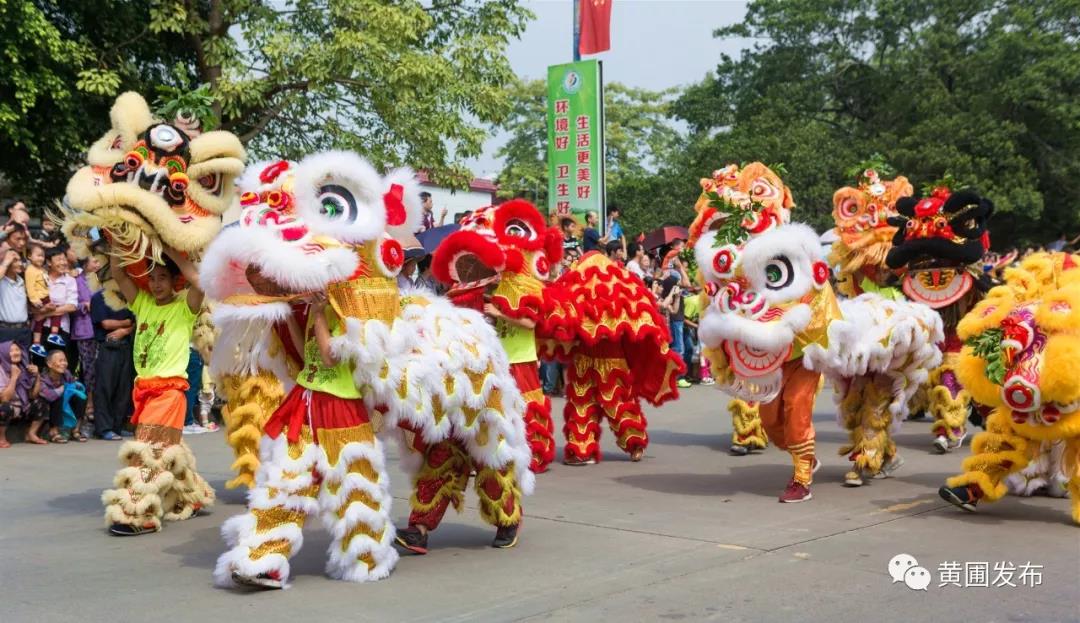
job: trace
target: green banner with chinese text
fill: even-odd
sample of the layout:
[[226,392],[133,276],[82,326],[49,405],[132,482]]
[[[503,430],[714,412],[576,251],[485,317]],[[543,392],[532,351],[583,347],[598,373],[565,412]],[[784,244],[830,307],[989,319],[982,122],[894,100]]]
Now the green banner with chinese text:
[[586,212],[596,211],[601,228],[606,221],[604,211],[604,138],[602,69],[600,61],[593,59],[548,67],[547,96],[548,151],[548,215],[572,216],[584,224]]

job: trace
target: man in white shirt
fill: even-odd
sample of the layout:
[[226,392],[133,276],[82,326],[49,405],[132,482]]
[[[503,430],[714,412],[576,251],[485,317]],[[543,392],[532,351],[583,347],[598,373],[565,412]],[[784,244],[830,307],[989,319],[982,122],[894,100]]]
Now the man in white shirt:
[[627,270],[636,275],[643,280],[645,279],[645,272],[641,265],[641,259],[646,256],[644,250],[639,244],[631,243],[628,249],[628,255],[631,259],[627,261],[625,266]]
[[18,252],[8,249],[0,260],[0,318],[0,341],[15,341],[29,345],[30,335],[26,290],[22,275],[24,267]]

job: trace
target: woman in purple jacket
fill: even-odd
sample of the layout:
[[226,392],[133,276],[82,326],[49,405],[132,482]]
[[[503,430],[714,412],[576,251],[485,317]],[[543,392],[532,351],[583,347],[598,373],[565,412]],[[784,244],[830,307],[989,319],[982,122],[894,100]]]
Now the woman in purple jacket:
[[[71,338],[77,346],[79,370],[79,377],[87,391],[86,416],[92,416],[93,412],[92,392],[95,385],[95,375],[98,344],[95,339],[93,323],[90,311],[93,292],[90,288],[86,276],[95,272],[101,267],[98,260],[92,256],[85,261],[82,269],[75,276],[78,293],[78,300],[76,311],[70,314],[71,324]],[[69,248],[69,260],[74,254]]]

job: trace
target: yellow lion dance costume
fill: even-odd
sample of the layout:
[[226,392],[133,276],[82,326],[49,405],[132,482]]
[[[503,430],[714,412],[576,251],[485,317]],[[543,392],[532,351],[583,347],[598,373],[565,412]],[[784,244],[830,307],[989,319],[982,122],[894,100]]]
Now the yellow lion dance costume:
[[[99,237],[107,243],[107,259],[123,267],[139,289],[148,291],[148,274],[153,263],[162,263],[163,248],[168,245],[194,261],[221,229],[222,214],[235,203],[234,180],[243,171],[245,152],[237,136],[221,131],[202,132],[200,124],[180,113],[173,119],[159,119],[139,94],[125,93],[118,97],[110,112],[111,129],[88,149],[88,164],[76,171],[67,185],[62,230],[79,256],[89,256],[93,241]],[[137,408],[138,425],[134,440],[125,442],[118,453],[122,466],[113,479],[114,488],[103,492],[106,522],[113,534],[140,534],[161,530],[161,520],[186,520],[214,502],[214,491],[197,472],[194,455],[181,438],[181,423],[144,417]],[[159,391],[164,386],[157,377],[136,380],[136,396],[143,381],[147,387],[146,404],[174,395],[177,388],[187,384],[186,379],[174,379],[168,395]],[[104,281],[107,302],[116,309],[130,302],[119,297],[115,281]],[[206,338],[206,330],[195,334]]]
[[1041,482],[1050,489],[1063,483],[1071,497],[1073,520],[1080,524],[1080,383],[1074,367],[1080,358],[1080,255],[1039,253],[1026,258],[1019,267],[1005,270],[1006,284],[995,288],[958,324],[958,334],[965,342],[956,370],[959,380],[978,402],[993,407],[986,430],[974,438],[971,455],[963,463],[963,473],[949,479],[939,492],[944,500],[972,512],[979,500],[997,501],[1012,488],[1019,493],[1030,493],[1030,486]]

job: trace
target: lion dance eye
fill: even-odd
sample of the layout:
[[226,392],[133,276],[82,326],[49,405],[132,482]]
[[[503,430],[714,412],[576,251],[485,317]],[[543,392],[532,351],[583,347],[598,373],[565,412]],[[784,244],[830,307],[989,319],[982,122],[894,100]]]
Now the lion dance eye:
[[348,189],[339,185],[332,184],[321,187],[318,198],[320,214],[329,219],[341,223],[350,224],[356,221],[358,214],[356,199]]
[[535,237],[531,227],[523,221],[514,219],[510,221],[506,226],[505,233],[508,236],[516,237],[526,239],[531,239]]
[[169,177],[169,184],[171,189],[174,194],[182,195],[186,190],[189,184],[189,178],[185,173],[179,172],[174,172]]
[[790,260],[783,256],[778,256],[767,263],[764,270],[766,283],[766,287],[770,289],[777,290],[787,287],[794,281],[794,272]]

